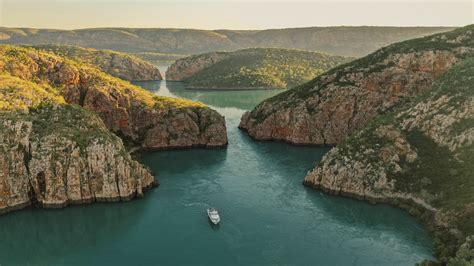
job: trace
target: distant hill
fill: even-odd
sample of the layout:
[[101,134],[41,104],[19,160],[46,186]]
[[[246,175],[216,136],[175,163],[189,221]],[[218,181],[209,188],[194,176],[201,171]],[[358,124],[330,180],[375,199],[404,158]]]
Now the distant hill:
[[74,45],[99,49],[107,49],[135,53],[153,52],[158,53],[187,54],[196,54],[221,50],[226,51],[233,51],[246,48],[259,47],[269,47],[301,49],[340,55],[360,57],[392,43],[436,33],[448,31],[454,29],[446,27],[371,27],[367,26],[353,27],[339,26],[341,27],[316,27],[260,30],[252,31],[226,30],[165,29],[99,28],[92,29],[66,30],[16,28],[10,28],[0,27],[0,43],[9,44],[26,44],[30,45],[47,44],[63,44]]
[[186,82],[186,87],[191,88],[222,89],[252,89],[279,88],[283,89],[298,85],[308,81],[323,73],[323,72],[340,64],[350,61],[355,58],[335,56],[308,51],[290,49],[272,48],[252,48],[231,52],[214,52],[192,56],[178,60],[168,68],[166,75],[168,80],[181,81]]
[[38,46],[32,46],[32,48],[54,53],[71,59],[96,66],[105,72],[113,76],[121,78],[130,81],[140,81],[163,80],[160,71],[153,65],[147,62],[142,59],[132,55],[124,53],[107,50],[98,50],[90,48],[84,48],[76,46],[64,45],[40,45]]

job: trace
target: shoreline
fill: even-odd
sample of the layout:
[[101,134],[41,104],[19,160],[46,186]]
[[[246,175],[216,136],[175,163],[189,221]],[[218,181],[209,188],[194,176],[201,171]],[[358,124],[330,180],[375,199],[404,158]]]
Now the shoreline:
[[[432,237],[432,241],[435,261],[427,261],[429,262],[440,263],[443,265],[447,263],[446,258],[441,256],[443,251],[449,249],[446,239],[451,243],[458,240],[452,231],[456,228],[449,225],[451,224],[444,225],[437,223],[436,215],[438,210],[425,203],[426,205],[417,202],[412,198],[392,197],[388,196],[384,197],[372,197],[365,195],[361,195],[356,193],[348,192],[341,190],[336,191],[327,187],[304,180],[301,185],[314,190],[323,192],[328,195],[346,198],[365,202],[373,205],[378,204],[384,204],[403,210],[420,222],[428,231]],[[455,252],[447,258],[456,256]],[[432,208],[427,208],[428,206]],[[419,263],[427,262],[425,261]]]
[[253,91],[270,90],[279,90],[283,92],[284,91],[288,90],[290,88],[286,88],[266,87],[201,87],[195,86],[197,87],[191,86],[186,86],[186,85],[183,87],[187,90],[200,91],[250,91],[255,90]]
[[160,186],[160,183],[154,178],[154,182],[148,185],[141,188],[141,192],[138,191],[138,189],[133,193],[129,195],[122,197],[115,197],[103,198],[105,197],[97,198],[91,198],[80,200],[67,200],[63,202],[59,203],[39,204],[34,201],[30,199],[27,201],[20,204],[0,209],[0,216],[6,215],[14,212],[29,208],[40,209],[63,209],[70,206],[91,204],[100,203],[114,203],[125,202],[142,198],[144,197],[144,192],[151,190]]
[[249,133],[248,129],[239,125],[238,128],[239,129],[244,132],[253,140],[259,142],[276,142],[288,144],[293,146],[308,147],[330,148],[334,148],[337,144],[325,144],[305,143],[299,143],[288,140],[287,139],[271,138],[260,139],[256,138],[250,134]]
[[184,85],[184,89],[186,90],[197,91],[248,91],[257,90],[261,91],[270,90],[279,90],[283,92],[291,88],[268,87],[219,87],[205,86],[207,87],[200,86],[196,86],[186,85],[186,82],[181,80],[170,80],[165,78],[160,81],[164,81],[172,83],[180,83]]
[[200,144],[196,144],[185,146],[173,146],[161,147],[157,148],[149,147],[134,146],[127,149],[129,154],[132,155],[138,155],[141,153],[158,152],[163,151],[182,150],[199,149],[206,150],[225,149],[229,146],[228,141],[224,144],[216,145]]

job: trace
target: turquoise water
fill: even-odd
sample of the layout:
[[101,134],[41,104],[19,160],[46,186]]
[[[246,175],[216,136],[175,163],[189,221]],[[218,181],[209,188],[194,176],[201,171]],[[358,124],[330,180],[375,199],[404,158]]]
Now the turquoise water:
[[[423,227],[405,212],[383,205],[371,205],[357,201],[325,195],[315,190],[305,188],[301,183],[305,173],[314,165],[328,149],[309,147],[297,147],[279,143],[253,141],[236,127],[243,111],[250,108],[262,99],[274,95],[277,91],[220,92],[185,91],[180,83],[148,82],[140,85],[161,95],[177,95],[211,104],[226,117],[229,137],[228,149],[166,151],[145,154],[141,160],[157,173],[161,186],[148,192],[145,198],[129,202],[75,206],[60,210],[41,210],[29,209],[0,217],[0,265],[28,264],[99,265],[410,265],[432,256],[431,239]],[[207,206],[214,206],[220,210],[222,220],[220,226],[210,226],[205,211]]]

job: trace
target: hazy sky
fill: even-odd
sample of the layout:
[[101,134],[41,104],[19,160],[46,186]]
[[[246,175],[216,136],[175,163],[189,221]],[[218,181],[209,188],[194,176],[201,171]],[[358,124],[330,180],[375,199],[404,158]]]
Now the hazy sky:
[[216,29],[258,29],[315,26],[354,25],[423,26],[461,26],[473,23],[474,6],[472,0],[453,1],[403,0],[405,1],[387,0],[368,1],[352,0],[339,1],[321,0],[292,1],[248,0],[240,1],[230,0],[210,1],[188,0],[169,1],[161,0],[115,0],[0,0],[0,26],[68,29],[98,27],[162,27]]

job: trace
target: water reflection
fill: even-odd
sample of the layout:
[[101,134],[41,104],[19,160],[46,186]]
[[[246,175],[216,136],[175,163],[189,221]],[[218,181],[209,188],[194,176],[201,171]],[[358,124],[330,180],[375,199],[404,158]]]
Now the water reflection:
[[282,90],[251,90],[242,92],[237,90],[218,91],[216,90],[186,90],[182,82],[158,81],[154,82],[134,82],[134,84],[138,85],[150,91],[163,96],[188,98],[208,104],[217,107],[232,107],[242,109],[251,109],[258,103],[267,98],[282,92]]
[[[167,150],[159,152],[160,156],[160,160],[176,160],[180,164],[172,164],[165,168],[168,174],[182,173],[184,171],[192,172],[204,166],[208,168],[212,168],[221,166],[227,157],[227,149],[216,149],[211,152],[207,149],[193,149],[191,153],[189,150]],[[147,152],[142,155],[142,161],[147,165],[148,165],[153,172],[158,174],[164,169],[159,167],[157,163],[149,159],[154,156],[148,156],[151,154],[156,154],[156,152]]]
[[28,209],[11,213],[1,217],[0,236],[0,264],[10,265],[43,264],[60,263],[60,258],[82,253],[101,245],[102,242],[108,242],[125,235],[139,222],[144,211],[150,207],[140,200],[135,201],[116,203],[100,203],[89,205],[71,206],[65,209],[58,210]]

